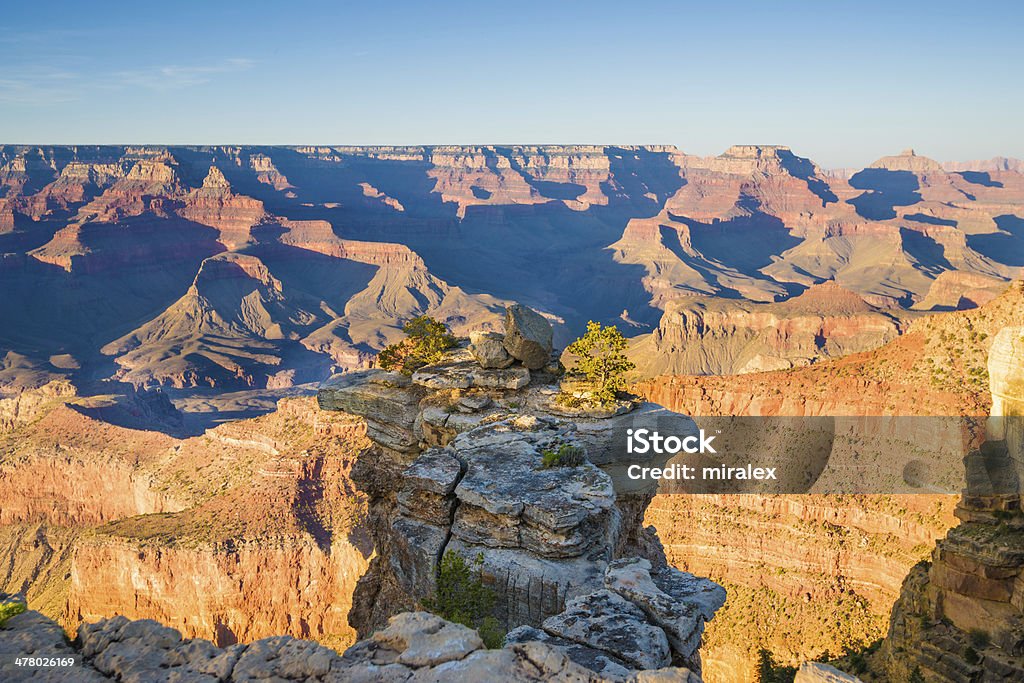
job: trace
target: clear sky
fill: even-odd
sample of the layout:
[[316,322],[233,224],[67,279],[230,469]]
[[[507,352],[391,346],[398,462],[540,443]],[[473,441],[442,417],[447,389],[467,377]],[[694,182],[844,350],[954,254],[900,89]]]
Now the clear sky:
[[731,144],[784,144],[828,167],[859,166],[907,147],[944,161],[1024,155],[1024,2],[934,1],[703,2],[492,1],[234,2],[35,2],[5,3],[0,13],[0,143],[153,143],[346,144],[539,143],[674,144],[691,154],[718,154]]

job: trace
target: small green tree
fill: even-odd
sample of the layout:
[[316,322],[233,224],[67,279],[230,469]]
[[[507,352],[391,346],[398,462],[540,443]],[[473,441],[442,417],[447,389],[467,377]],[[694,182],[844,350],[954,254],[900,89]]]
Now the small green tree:
[[570,376],[582,378],[594,385],[594,393],[600,402],[609,402],[614,400],[617,392],[625,387],[625,374],[636,367],[623,352],[628,342],[615,325],[603,327],[599,322],[590,321],[585,334],[567,347],[567,352],[576,358],[576,364],[569,372]]
[[26,611],[26,607],[23,603],[13,601],[0,603],[0,627],[4,626],[7,621],[11,618]]
[[382,350],[377,357],[377,366],[389,371],[398,371],[408,375],[423,366],[440,361],[444,351],[456,346],[456,339],[444,324],[428,316],[419,316],[406,323],[403,328],[407,338]]
[[925,680],[919,666],[915,666],[908,679],[908,683],[925,683]]
[[495,592],[482,583],[482,570],[483,556],[479,553],[471,566],[459,553],[447,551],[442,558],[439,569],[436,593],[423,601],[423,608],[447,620],[477,629],[486,646],[492,649],[502,647],[505,634],[492,613],[496,600]]
[[796,674],[796,668],[778,664],[769,650],[763,648],[759,650],[758,657],[757,677],[756,679],[757,683],[792,683]]

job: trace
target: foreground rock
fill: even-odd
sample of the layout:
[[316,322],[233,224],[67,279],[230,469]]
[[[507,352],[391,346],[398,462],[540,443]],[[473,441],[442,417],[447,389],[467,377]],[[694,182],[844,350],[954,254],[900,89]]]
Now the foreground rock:
[[506,308],[504,347],[511,356],[520,361],[529,369],[539,369],[545,366],[549,361],[552,350],[553,331],[550,323],[532,309],[516,304]]
[[549,372],[536,369],[551,362],[550,323],[523,306],[510,306],[502,346],[519,362],[503,366],[494,334],[474,334],[470,347],[450,350],[441,362],[420,369],[407,379],[376,371],[338,377],[320,388],[320,407],[361,416],[375,445],[361,456],[352,478],[370,498],[370,523],[377,554],[357,587],[349,620],[363,637],[385,625],[389,617],[415,607],[438,590],[439,563],[446,553],[456,553],[476,565],[481,581],[496,594],[493,615],[509,633],[510,646],[541,642],[597,674],[619,678],[673,664],[700,673],[699,647],[705,624],[724,603],[725,591],[714,583],[667,567],[654,530],[642,527],[643,513],[654,494],[654,486],[638,485],[631,490],[617,490],[609,473],[625,463],[627,428],[643,426],[681,435],[697,431],[691,419],[653,405],[625,401],[615,409],[579,410],[570,415],[559,414],[553,399],[558,391]]
[[[392,618],[388,626],[340,654],[316,643],[281,635],[242,645],[220,648],[203,639],[184,639],[179,632],[151,620],[130,621],[121,616],[81,626],[75,643],[70,643],[58,625],[37,612],[27,612],[12,618],[0,631],[0,679],[8,683],[36,682],[71,683],[182,681],[197,683],[276,681],[302,681],[324,683],[484,682],[488,681],[590,683],[674,681],[684,683],[700,683],[700,678],[689,670],[671,667],[630,676],[602,676],[576,663],[557,650],[542,642],[515,643],[501,649],[487,650],[475,631],[424,612],[404,613]],[[75,657],[75,664],[65,667],[14,666],[13,657]]]
[[801,665],[794,679],[793,683],[860,683],[860,679],[851,675],[840,671],[829,665],[815,662],[806,662]]

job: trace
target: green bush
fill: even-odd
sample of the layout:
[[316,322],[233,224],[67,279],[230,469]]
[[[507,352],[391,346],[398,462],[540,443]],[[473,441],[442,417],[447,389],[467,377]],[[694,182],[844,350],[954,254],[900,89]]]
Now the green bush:
[[984,649],[990,644],[991,638],[988,632],[979,628],[972,628],[969,632],[969,637],[972,645],[978,649]]
[[628,342],[614,325],[603,327],[598,322],[590,321],[585,334],[567,347],[566,352],[576,358],[576,363],[567,374],[571,377],[582,378],[592,385],[595,398],[602,403],[607,403],[615,400],[617,393],[625,387],[625,374],[636,367],[623,352]]
[[546,449],[542,451],[542,465],[545,468],[562,467],[575,467],[580,465],[585,461],[583,449],[579,447],[568,444],[561,444],[557,451],[552,449]]
[[420,316],[406,323],[403,328],[407,338],[382,350],[377,357],[377,365],[384,370],[400,372],[409,376],[420,367],[441,361],[444,351],[456,346],[456,339],[444,324],[427,316]]
[[9,619],[26,611],[26,606],[20,602],[5,602],[0,604],[0,627],[4,626]]
[[780,665],[775,660],[771,652],[766,649],[761,649],[758,654],[757,683],[793,683],[796,673],[796,668],[794,667]]
[[444,555],[440,564],[436,594],[422,602],[425,609],[447,620],[476,629],[487,647],[493,649],[502,647],[505,633],[492,614],[496,600],[495,592],[482,583],[483,554],[478,554],[471,566],[459,553],[448,551]]

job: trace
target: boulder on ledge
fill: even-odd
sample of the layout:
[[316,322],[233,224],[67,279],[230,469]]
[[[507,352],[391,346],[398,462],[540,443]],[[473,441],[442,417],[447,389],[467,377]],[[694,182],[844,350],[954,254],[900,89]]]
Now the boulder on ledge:
[[532,370],[541,369],[549,363],[553,347],[553,330],[551,324],[537,312],[525,306],[516,304],[506,307],[504,345],[505,350],[514,358],[522,362],[524,366]]

